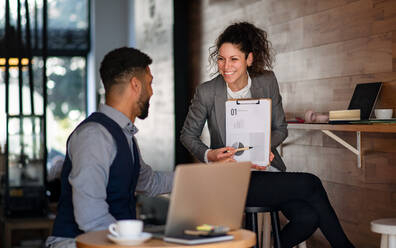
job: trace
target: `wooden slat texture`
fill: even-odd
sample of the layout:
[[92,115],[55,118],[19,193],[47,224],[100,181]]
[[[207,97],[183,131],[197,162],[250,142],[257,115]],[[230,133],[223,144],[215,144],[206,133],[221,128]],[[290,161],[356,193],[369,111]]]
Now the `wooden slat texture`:
[[275,69],[274,69],[278,77],[278,81],[282,83],[286,82],[316,79],[363,74],[385,72],[392,71],[392,33],[378,35],[325,45],[318,47],[314,47],[307,49],[278,54]]
[[368,154],[369,156],[372,152],[375,153],[386,152],[387,154],[389,153],[396,152],[396,134],[382,133],[383,134],[375,133],[365,133],[363,137],[364,137],[363,142],[364,148]]
[[393,71],[396,71],[396,32],[393,32],[393,38],[392,47],[392,51],[393,67]]
[[[334,1],[322,0],[269,0],[267,1],[257,1],[251,4],[242,6],[244,9],[246,14],[243,16],[236,16],[240,19],[253,19],[258,25],[265,26],[269,26],[290,21],[297,18],[319,12],[330,9],[344,6],[344,5],[358,0],[332,0]],[[205,10],[205,14],[211,16],[215,16],[226,10],[231,10],[239,7],[236,3],[245,2],[243,1],[224,1],[223,5],[211,6]]]
[[291,145],[284,148],[284,159],[288,169],[288,171],[300,171],[313,173],[318,176],[323,180],[343,184],[354,185],[358,185],[364,182],[364,168],[362,169],[357,168],[356,163],[356,156],[348,150],[341,148],[319,147],[311,146]]
[[[211,78],[208,72],[208,49],[226,26],[235,21],[247,20],[268,31],[269,38],[277,55],[275,69],[287,118],[303,117],[307,109],[320,113],[347,108],[356,84],[371,82],[384,82],[376,108],[393,108],[396,116],[396,0],[390,0],[218,0],[204,0],[200,9],[201,18],[196,18],[202,31],[202,38],[193,41],[192,64],[201,65],[192,69],[192,83],[202,82]],[[370,248],[379,247],[379,235],[370,231],[370,221],[375,219],[396,216],[396,141],[395,124],[387,125],[319,126],[290,125],[289,134],[282,149],[285,162],[289,171],[301,171],[313,173],[321,178],[336,211],[347,234],[358,248]],[[352,145],[356,147],[356,130],[362,130],[362,151],[363,155],[362,168],[357,168],[357,156],[329,137],[321,132],[319,128],[328,128]],[[307,243],[309,247],[331,247],[318,230]]]
[[277,25],[270,26],[268,30],[273,45],[277,53],[282,53],[290,51],[313,47],[331,43],[372,36],[378,34],[389,32],[395,30],[396,22],[396,9],[392,7],[392,1],[385,1],[381,4],[373,4],[371,0],[366,0],[362,1],[357,1],[344,5],[342,9],[335,8],[298,18],[288,22]]
[[379,154],[378,152],[374,154],[369,154],[365,155],[365,162],[364,166],[366,167],[365,182],[370,183],[389,183],[396,184],[396,177],[395,179],[396,171],[396,152],[390,153],[380,152]]
[[[374,189],[392,189],[396,190],[396,177],[394,176],[396,171],[396,158],[395,154],[396,140],[396,134],[382,133],[362,134],[362,147],[363,163],[361,169],[357,168],[357,156],[332,139],[318,131],[294,130],[290,130],[290,134],[285,143],[283,150],[285,160],[290,159],[288,166],[289,170],[294,171],[301,171],[312,172],[317,175],[320,175],[323,180],[345,184],[358,185]],[[356,135],[350,132],[336,132],[337,135],[353,146],[356,146]],[[366,185],[359,185],[362,183],[369,183]],[[310,156],[305,156],[307,152]],[[392,183],[389,187],[388,183]]]

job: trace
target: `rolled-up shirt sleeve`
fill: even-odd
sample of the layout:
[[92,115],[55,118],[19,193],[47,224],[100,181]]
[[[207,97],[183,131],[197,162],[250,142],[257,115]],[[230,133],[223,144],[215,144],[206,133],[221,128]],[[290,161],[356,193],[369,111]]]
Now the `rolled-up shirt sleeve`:
[[73,165],[69,178],[69,182],[72,187],[72,197],[75,219],[80,229],[85,232],[90,231],[107,229],[108,225],[115,222],[115,218],[108,211],[109,207],[106,201],[107,194],[106,190],[109,176],[110,167],[116,155],[114,148],[116,145],[110,133],[104,127],[97,123],[87,123],[76,130],[70,138],[68,147],[71,161]]

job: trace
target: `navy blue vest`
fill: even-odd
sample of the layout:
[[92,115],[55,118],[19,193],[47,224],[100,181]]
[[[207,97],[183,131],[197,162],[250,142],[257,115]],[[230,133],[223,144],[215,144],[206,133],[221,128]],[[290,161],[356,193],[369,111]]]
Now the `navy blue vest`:
[[[108,130],[115,140],[117,147],[117,154],[110,168],[107,189],[107,196],[106,201],[109,206],[109,212],[116,220],[125,219],[136,219],[136,199],[134,194],[139,175],[140,165],[138,151],[133,141],[133,152],[134,156],[133,160],[127,139],[120,126],[113,120],[102,113],[96,112],[91,115],[78,126],[88,122],[96,122],[101,124]],[[72,190],[68,178],[72,168],[72,164],[67,151],[61,174],[61,194],[58,206],[58,212],[54,223],[52,236],[73,238],[82,233],[77,224],[74,217],[72,199]]]

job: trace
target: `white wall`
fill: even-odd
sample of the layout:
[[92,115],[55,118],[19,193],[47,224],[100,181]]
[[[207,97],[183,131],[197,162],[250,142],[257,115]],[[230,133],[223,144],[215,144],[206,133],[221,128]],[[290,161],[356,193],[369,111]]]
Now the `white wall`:
[[149,118],[142,120],[137,120],[135,124],[140,129],[137,137],[143,159],[155,169],[160,170],[173,170],[174,166],[175,137],[174,110],[174,94],[173,57],[173,1],[165,0],[138,1],[132,0],[91,0],[91,53],[88,59],[88,115],[96,110],[98,100],[96,94],[102,86],[99,73],[100,63],[106,53],[118,47],[127,46],[136,47],[146,53],[153,59],[153,63],[150,67],[154,76],[153,88],[154,94],[150,102]]
[[146,53],[154,60],[150,67],[154,78],[152,83],[153,91],[153,96],[151,97],[149,115],[147,119],[143,120],[138,119],[135,123],[139,130],[137,137],[142,153],[143,159],[155,169],[168,171],[173,170],[175,161],[175,139],[174,84],[173,45],[173,1],[167,0],[135,0],[134,8],[136,43],[136,47]]
[[91,3],[91,52],[88,59],[88,114],[89,114],[96,110],[97,104],[96,94],[97,90],[102,87],[101,84],[99,72],[100,63],[106,53],[116,48],[129,45],[129,37],[133,37],[130,27],[130,19],[129,14],[131,3],[134,0],[93,0]]

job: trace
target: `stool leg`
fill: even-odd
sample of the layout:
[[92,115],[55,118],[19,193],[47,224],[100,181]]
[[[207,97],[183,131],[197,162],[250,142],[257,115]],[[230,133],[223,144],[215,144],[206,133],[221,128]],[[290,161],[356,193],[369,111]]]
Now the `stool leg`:
[[382,234],[381,237],[381,243],[380,248],[388,248],[388,235],[384,234]]
[[280,237],[280,225],[279,216],[277,211],[272,211],[271,214],[272,229],[274,240],[274,248],[281,248]]
[[6,223],[5,226],[4,224],[5,228],[5,230],[4,228],[5,233],[5,237],[4,238],[5,240],[4,245],[5,243],[5,248],[11,248],[12,242],[12,231],[13,231],[11,227],[9,227]]
[[396,235],[388,235],[388,247],[391,248],[396,248]]
[[262,248],[271,248],[271,219],[270,214],[269,212],[265,212],[264,215],[263,231],[262,244]]
[[257,219],[257,213],[246,213],[245,216],[245,228],[252,231],[256,234],[256,244],[254,247],[254,248],[258,248],[259,246],[258,228]]

